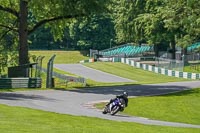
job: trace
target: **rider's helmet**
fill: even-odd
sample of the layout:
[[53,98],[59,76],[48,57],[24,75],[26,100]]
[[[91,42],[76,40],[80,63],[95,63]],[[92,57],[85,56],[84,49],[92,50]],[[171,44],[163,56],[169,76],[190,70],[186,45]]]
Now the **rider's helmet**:
[[128,93],[127,92],[123,92],[123,96],[127,98],[128,97]]

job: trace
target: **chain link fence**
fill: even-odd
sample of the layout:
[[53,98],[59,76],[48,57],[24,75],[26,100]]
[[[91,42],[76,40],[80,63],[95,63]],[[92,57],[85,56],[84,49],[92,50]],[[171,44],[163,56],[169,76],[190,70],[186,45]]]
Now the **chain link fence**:
[[175,60],[163,58],[160,58],[156,57],[155,60],[155,66],[171,70],[182,71],[183,71],[184,65],[184,61],[182,60]]

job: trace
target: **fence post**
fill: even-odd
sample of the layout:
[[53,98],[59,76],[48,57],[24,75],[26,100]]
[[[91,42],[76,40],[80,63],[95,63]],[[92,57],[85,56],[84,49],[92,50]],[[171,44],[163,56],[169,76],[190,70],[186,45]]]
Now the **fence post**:
[[36,63],[37,63],[36,68],[35,77],[41,77],[42,65],[42,61],[45,56],[39,56],[38,58],[37,56]]
[[47,71],[46,84],[46,88],[53,88],[53,84],[54,86],[53,81],[53,62],[56,55],[53,55],[48,62],[47,67]]

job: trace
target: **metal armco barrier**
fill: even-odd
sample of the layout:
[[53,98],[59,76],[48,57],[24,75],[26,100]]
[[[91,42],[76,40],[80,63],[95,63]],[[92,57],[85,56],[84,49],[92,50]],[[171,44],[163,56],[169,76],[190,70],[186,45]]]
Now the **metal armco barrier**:
[[[77,77],[69,76],[55,72],[52,72],[52,76],[53,76],[57,78],[61,79],[65,81],[72,82],[77,82],[82,83],[85,87],[86,85],[86,79],[82,77]],[[47,69],[43,68],[42,67],[42,71],[46,73],[47,73]]]

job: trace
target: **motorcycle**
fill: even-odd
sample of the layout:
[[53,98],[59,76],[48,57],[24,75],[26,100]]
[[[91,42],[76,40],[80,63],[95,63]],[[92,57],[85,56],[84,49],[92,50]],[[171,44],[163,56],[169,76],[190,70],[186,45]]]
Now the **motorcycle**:
[[125,107],[125,103],[124,99],[120,98],[115,99],[113,102],[109,103],[111,104],[106,105],[102,113],[105,114],[110,113],[111,115],[115,115],[117,112],[122,111],[123,111]]

